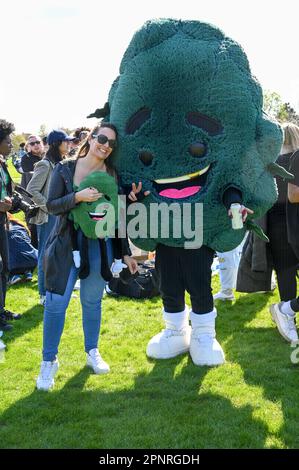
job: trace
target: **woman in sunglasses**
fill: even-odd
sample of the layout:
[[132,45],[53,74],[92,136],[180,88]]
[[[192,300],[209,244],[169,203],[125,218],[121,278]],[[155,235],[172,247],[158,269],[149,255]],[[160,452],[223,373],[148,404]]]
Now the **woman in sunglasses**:
[[[96,171],[102,171],[116,177],[110,156],[116,144],[117,134],[116,128],[112,124],[102,123],[92,130],[89,136],[80,149],[77,158],[68,159],[56,165],[51,179],[47,206],[50,213],[59,216],[59,221],[48,240],[49,252],[52,241],[55,247],[51,256],[47,256],[47,246],[44,262],[46,286],[46,299],[44,315],[43,358],[37,384],[37,389],[48,390],[54,385],[54,377],[58,369],[57,353],[60,340],[64,327],[65,315],[79,271],[76,267],[73,260],[73,235],[71,223],[69,219],[69,213],[79,202],[95,202],[101,197],[101,193],[96,189],[92,187],[77,191],[78,186],[85,177]],[[101,256],[98,240],[88,239],[85,249],[88,277],[81,276],[80,291],[80,298],[82,307],[85,348],[87,355],[87,364],[97,374],[103,374],[109,372],[109,366],[102,358],[98,350],[98,346],[101,318],[101,301],[105,285],[105,281],[101,274],[102,264],[106,261]],[[118,248],[116,239],[113,239],[114,258],[122,258],[132,274],[137,271],[137,262],[129,256],[130,252],[127,240],[118,240]],[[82,233],[78,230],[77,235],[79,246],[82,241]]]

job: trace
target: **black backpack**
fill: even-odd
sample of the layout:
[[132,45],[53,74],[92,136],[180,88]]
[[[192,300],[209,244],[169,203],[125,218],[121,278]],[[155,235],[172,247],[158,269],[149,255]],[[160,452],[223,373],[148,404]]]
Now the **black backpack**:
[[135,275],[131,275],[128,269],[124,269],[120,274],[120,278],[113,278],[108,284],[109,289],[106,290],[107,294],[114,296],[124,296],[132,298],[140,299],[145,298],[151,298],[159,295],[158,281],[158,277],[155,268],[142,267]]

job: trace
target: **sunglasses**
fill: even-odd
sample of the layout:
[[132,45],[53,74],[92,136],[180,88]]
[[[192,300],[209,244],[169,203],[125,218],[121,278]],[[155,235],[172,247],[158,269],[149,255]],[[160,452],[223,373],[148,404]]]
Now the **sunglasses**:
[[41,141],[35,141],[33,142],[29,142],[29,146],[30,144],[32,146],[41,144]]
[[104,144],[108,142],[108,144],[111,149],[115,149],[117,145],[117,143],[115,139],[107,139],[109,138],[105,135],[101,134],[97,135],[93,135],[93,138],[96,138],[99,144]]

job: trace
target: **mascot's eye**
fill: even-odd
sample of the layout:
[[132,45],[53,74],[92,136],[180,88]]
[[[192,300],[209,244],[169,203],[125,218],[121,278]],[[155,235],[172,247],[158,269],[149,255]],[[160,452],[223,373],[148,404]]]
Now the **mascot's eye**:
[[189,112],[186,116],[187,122],[192,125],[202,129],[207,132],[210,136],[214,136],[219,134],[223,132],[223,127],[220,122],[215,119],[198,112]]
[[104,198],[108,201],[112,200],[111,199],[108,195],[104,195]]
[[189,148],[189,153],[194,157],[202,157],[206,154],[207,150],[207,149],[206,145],[200,142],[196,142],[192,144],[191,144]]
[[139,158],[144,165],[147,166],[151,165],[153,159],[153,155],[148,151],[143,151],[139,153]]
[[125,133],[131,135],[133,134],[150,118],[151,114],[151,110],[148,108],[144,107],[140,109],[130,117],[126,124]]

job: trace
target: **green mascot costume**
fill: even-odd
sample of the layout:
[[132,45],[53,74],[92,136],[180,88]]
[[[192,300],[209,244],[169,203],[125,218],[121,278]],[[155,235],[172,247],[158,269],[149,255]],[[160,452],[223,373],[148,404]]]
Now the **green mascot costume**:
[[[143,192],[150,191],[141,203],[129,206],[128,234],[139,248],[156,251],[156,266],[160,275],[160,287],[164,310],[165,329],[149,341],[147,355],[154,358],[170,358],[189,350],[194,363],[200,365],[216,365],[224,363],[224,352],[215,337],[216,310],[213,305],[211,286],[211,267],[214,251],[229,251],[241,242],[247,229],[260,230],[249,217],[242,228],[234,230],[227,212],[233,202],[253,209],[255,218],[261,217],[273,204],[277,196],[273,175],[284,171],[274,163],[279,153],[282,141],[281,128],[264,114],[262,108],[263,100],[261,87],[251,73],[246,55],[239,45],[214,26],[196,21],[184,21],[169,19],[147,21],[133,37],[123,57],[118,78],[114,81],[109,94],[109,102],[104,109],[96,111],[92,116],[105,115],[118,128],[119,144],[114,156],[114,162],[123,185],[130,188],[132,183],[142,183],[142,192],[137,194],[139,201]],[[152,208],[157,206],[169,208],[167,230],[165,235],[166,218],[161,216],[153,222]],[[189,325],[189,315],[184,300],[186,289],[190,294],[192,309],[190,313],[191,329]],[[140,230],[131,231],[134,221],[134,206],[140,208],[137,226]]]

